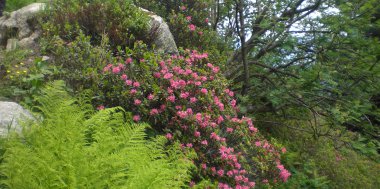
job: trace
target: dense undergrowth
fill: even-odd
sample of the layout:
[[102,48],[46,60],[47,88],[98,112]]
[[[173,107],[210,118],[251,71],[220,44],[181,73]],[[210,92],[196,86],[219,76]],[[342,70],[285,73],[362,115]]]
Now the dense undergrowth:
[[[9,52],[2,52],[2,66],[7,70],[0,80],[0,96],[19,101],[31,107],[38,106],[37,110],[44,119],[26,126],[22,135],[15,134],[1,141],[0,153],[4,153],[1,160],[3,186],[12,188],[87,187],[170,188],[205,187],[236,188],[376,188],[379,184],[379,165],[376,145],[366,141],[356,143],[356,148],[351,148],[352,140],[358,136],[355,132],[347,131],[341,126],[334,126],[334,135],[318,136],[331,130],[328,120],[321,117],[314,119],[315,133],[308,132],[311,116],[310,112],[295,108],[286,113],[305,119],[284,119],[278,114],[253,114],[248,111],[251,96],[242,96],[233,90],[242,85],[224,77],[230,68],[226,63],[233,47],[234,40],[226,42],[211,27],[205,1],[176,2],[172,12],[165,11],[166,6],[161,2],[153,3],[115,0],[105,1],[92,1],[70,0],[54,2],[40,19],[43,32],[39,49],[32,52],[21,49]],[[172,55],[155,53],[149,44],[153,36],[146,32],[147,17],[133,3],[160,14],[167,20],[181,54]],[[71,97],[65,92],[50,85],[45,89],[46,83],[57,79],[64,80],[67,85],[64,89],[76,97]],[[50,56],[49,60],[42,59],[42,55]]]
[[148,138],[146,131],[149,127],[146,123],[133,123],[131,114],[118,107],[98,111],[94,111],[87,96],[77,99],[69,96],[63,87],[62,82],[57,82],[42,89],[42,95],[37,98],[38,106],[34,107],[39,112],[36,123],[25,123],[22,134],[13,133],[4,140],[4,151],[0,173],[2,177],[1,184],[6,188],[147,188],[178,188],[186,186],[190,179],[190,171],[193,165],[183,154],[177,144],[166,146],[167,140],[162,136]]

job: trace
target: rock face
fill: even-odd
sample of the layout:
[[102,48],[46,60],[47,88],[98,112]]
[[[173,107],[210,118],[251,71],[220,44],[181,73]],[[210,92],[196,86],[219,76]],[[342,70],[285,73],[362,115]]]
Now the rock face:
[[155,15],[154,13],[142,8],[139,8],[143,11],[148,14],[151,19],[149,23],[149,28],[148,26],[149,33],[150,33],[154,36],[153,38],[152,45],[154,45],[156,51],[161,52],[173,54],[178,54],[178,50],[175,41],[171,32],[168,26],[162,17]]
[[21,132],[22,129],[19,123],[23,120],[34,119],[32,115],[29,111],[26,110],[18,104],[13,102],[4,102],[0,101],[0,137],[5,137],[8,133],[8,131],[12,131]]
[[[46,5],[43,3],[34,3],[29,5],[2,17],[0,17],[0,47],[6,48],[8,50],[14,50],[17,46],[27,48],[35,46],[35,40],[40,36],[40,32],[37,28],[37,23],[35,19],[34,19],[37,13],[45,8]],[[173,54],[178,54],[178,50],[176,44],[167,24],[162,18],[147,10],[141,8],[141,10],[148,14],[151,19],[150,20],[148,29],[148,33],[154,36],[150,44],[155,46],[155,51]]]
[[[34,18],[38,12],[44,9],[45,5],[44,3],[34,3],[29,5],[11,13],[0,18],[0,46],[10,48],[15,48],[15,40],[18,46],[23,47],[32,47],[35,43],[35,39],[37,39],[39,35],[39,32],[37,28],[37,22]],[[13,44],[7,44],[9,40]],[[9,49],[7,50],[13,50]]]

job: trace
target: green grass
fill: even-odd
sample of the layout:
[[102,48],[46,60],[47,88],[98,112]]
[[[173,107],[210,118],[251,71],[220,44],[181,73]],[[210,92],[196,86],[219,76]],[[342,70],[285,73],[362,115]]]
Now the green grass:
[[37,2],[48,2],[48,0],[7,0],[6,3],[5,11],[9,12],[14,11],[23,7],[29,4]]

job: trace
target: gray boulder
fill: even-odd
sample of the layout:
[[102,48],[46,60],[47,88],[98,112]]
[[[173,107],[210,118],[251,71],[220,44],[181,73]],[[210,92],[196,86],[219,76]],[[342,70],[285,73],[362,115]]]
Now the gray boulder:
[[154,14],[154,13],[142,8],[140,8],[143,12],[147,13],[151,19],[148,25],[148,32],[153,36],[152,45],[154,45],[156,51],[161,52],[173,54],[178,54],[178,50],[175,41],[171,32],[168,26],[161,16],[159,16]]
[[[10,13],[9,15],[5,15],[0,18],[0,46],[6,47],[8,45],[8,47],[14,47],[15,44],[7,44],[9,38],[16,39],[20,43],[16,43],[21,47],[30,47],[35,44],[34,42],[39,36],[39,32],[37,28],[37,22],[35,19],[36,14],[45,8],[45,3],[33,3],[18,10]],[[14,43],[14,40],[10,40],[13,43]],[[13,49],[8,49],[11,50]]]
[[23,121],[31,120],[35,120],[34,119],[31,113],[18,104],[13,102],[4,102],[0,101],[0,137],[3,137],[7,135],[9,131],[15,131],[20,133],[22,129],[21,125],[19,124]]

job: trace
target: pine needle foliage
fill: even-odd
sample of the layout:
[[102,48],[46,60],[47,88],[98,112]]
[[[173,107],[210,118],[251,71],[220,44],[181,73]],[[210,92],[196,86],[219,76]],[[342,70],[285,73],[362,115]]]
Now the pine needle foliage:
[[75,99],[71,97],[64,91],[62,82],[56,82],[44,89],[44,95],[37,99],[40,104],[36,108],[43,113],[40,120],[26,126],[21,135],[14,133],[7,138],[4,145],[5,151],[0,169],[2,187],[7,188],[109,188],[183,188],[187,186],[191,178],[190,171],[193,165],[182,153],[178,144],[169,147],[165,146],[167,138],[160,136],[149,140],[145,131],[149,126],[145,124],[136,124],[131,121],[130,115],[121,108],[111,108],[96,112],[92,109],[83,110],[88,107],[88,101]]

